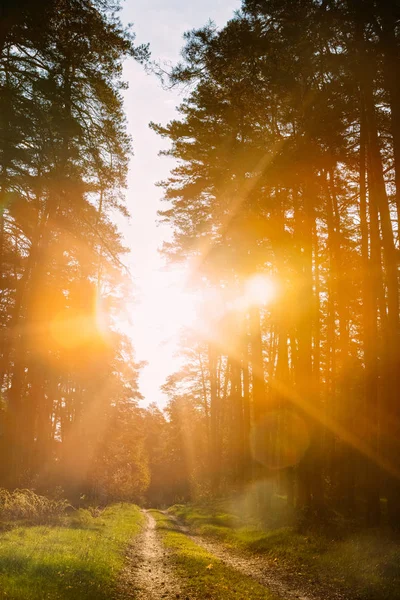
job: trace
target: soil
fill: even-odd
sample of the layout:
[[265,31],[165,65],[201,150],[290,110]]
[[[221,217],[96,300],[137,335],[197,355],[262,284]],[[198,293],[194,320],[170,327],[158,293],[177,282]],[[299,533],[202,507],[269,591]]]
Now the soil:
[[155,519],[147,511],[143,511],[145,514],[146,522],[142,532],[128,550],[125,567],[123,571],[118,590],[118,598],[126,600],[130,598],[137,600],[145,600],[176,599],[181,597],[179,581],[173,572],[168,560],[168,553],[163,547],[156,529]]

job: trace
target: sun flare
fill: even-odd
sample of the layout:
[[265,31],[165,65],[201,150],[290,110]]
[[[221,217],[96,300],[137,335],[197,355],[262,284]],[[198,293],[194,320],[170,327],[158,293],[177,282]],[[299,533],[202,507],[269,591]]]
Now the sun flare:
[[248,279],[245,286],[245,300],[247,306],[254,305],[262,306],[267,304],[275,299],[278,291],[276,282],[268,275],[256,274]]

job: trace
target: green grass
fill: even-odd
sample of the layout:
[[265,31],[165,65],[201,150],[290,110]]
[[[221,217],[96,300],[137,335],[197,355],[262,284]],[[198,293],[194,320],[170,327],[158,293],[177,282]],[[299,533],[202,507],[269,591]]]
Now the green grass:
[[262,554],[299,574],[307,580],[328,582],[364,600],[400,600],[400,543],[383,531],[355,530],[342,531],[340,537],[330,535],[326,532],[315,530],[302,533],[293,525],[276,524],[268,526],[247,518],[241,519],[235,514],[227,512],[221,504],[203,506],[179,505],[169,508],[170,512],[186,523],[193,532],[218,540],[228,546],[253,553]]
[[60,526],[18,526],[0,534],[0,598],[10,600],[111,600],[116,580],[123,565],[123,552],[132,537],[141,530],[142,516],[138,508],[132,505],[113,505],[107,509],[96,519],[87,511],[81,510],[66,518]]
[[221,561],[196,544],[185,535],[176,530],[173,523],[164,515],[157,511],[151,511],[157,522],[157,527],[161,532],[164,545],[171,553],[171,559],[182,582],[183,597],[187,596],[192,599],[235,600],[277,600],[277,597],[251,578],[244,575],[227,566]]

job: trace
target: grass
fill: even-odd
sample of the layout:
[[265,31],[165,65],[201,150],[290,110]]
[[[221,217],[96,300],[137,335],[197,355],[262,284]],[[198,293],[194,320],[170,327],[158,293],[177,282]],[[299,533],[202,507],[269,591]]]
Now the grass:
[[360,597],[364,600],[400,600],[400,545],[398,540],[391,538],[386,532],[371,530],[354,530],[342,531],[339,537],[330,535],[326,532],[315,530],[302,533],[293,525],[278,523],[271,525],[262,524],[248,518],[240,518],[232,512],[227,512],[222,504],[204,506],[180,505],[170,508],[170,512],[186,523],[193,532],[218,540],[229,546],[253,553],[261,554],[295,572],[306,579],[336,586],[355,597]]
[[171,521],[163,514],[157,511],[151,511],[157,522],[157,527],[161,531],[163,542],[166,548],[171,551],[171,559],[182,584],[183,597],[202,600],[249,600],[277,600],[277,597],[251,578],[241,574],[223,563],[176,529]]
[[0,598],[10,600],[108,600],[112,597],[117,577],[123,565],[123,552],[132,537],[140,531],[142,516],[138,508],[132,505],[125,504],[108,507],[97,519],[89,511],[81,510],[68,517],[64,517],[63,523],[55,526],[28,526],[20,524],[0,534]]

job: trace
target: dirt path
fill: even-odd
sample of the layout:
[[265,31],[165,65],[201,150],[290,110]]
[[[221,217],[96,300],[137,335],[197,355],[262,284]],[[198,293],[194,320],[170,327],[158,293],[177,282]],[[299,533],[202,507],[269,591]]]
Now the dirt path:
[[167,559],[168,554],[164,549],[157,533],[154,518],[147,511],[143,511],[147,520],[143,531],[131,546],[126,557],[126,565],[123,571],[119,587],[119,597],[126,599],[144,600],[175,599],[180,598],[180,590],[179,581],[174,575]]
[[251,577],[277,595],[288,600],[296,599],[301,600],[350,600],[343,593],[327,584],[305,578],[303,573],[291,571],[286,567],[281,566],[261,555],[255,555],[230,548],[217,541],[212,541],[201,536],[191,534],[188,528],[182,524],[176,519],[167,514],[179,530],[199,545],[232,568],[247,576]]
[[[252,578],[278,596],[285,600],[351,600],[328,584],[307,579],[304,574],[287,569],[262,556],[238,551],[227,547],[223,544],[191,533],[189,529],[168,514],[164,513],[173,523],[175,528],[228,566],[243,574]],[[183,599],[179,580],[170,564],[168,551],[164,548],[157,532],[155,519],[148,511],[143,511],[146,519],[146,523],[141,534],[132,545],[126,556],[126,564],[120,581],[118,597],[124,600],[133,599],[138,600]]]

